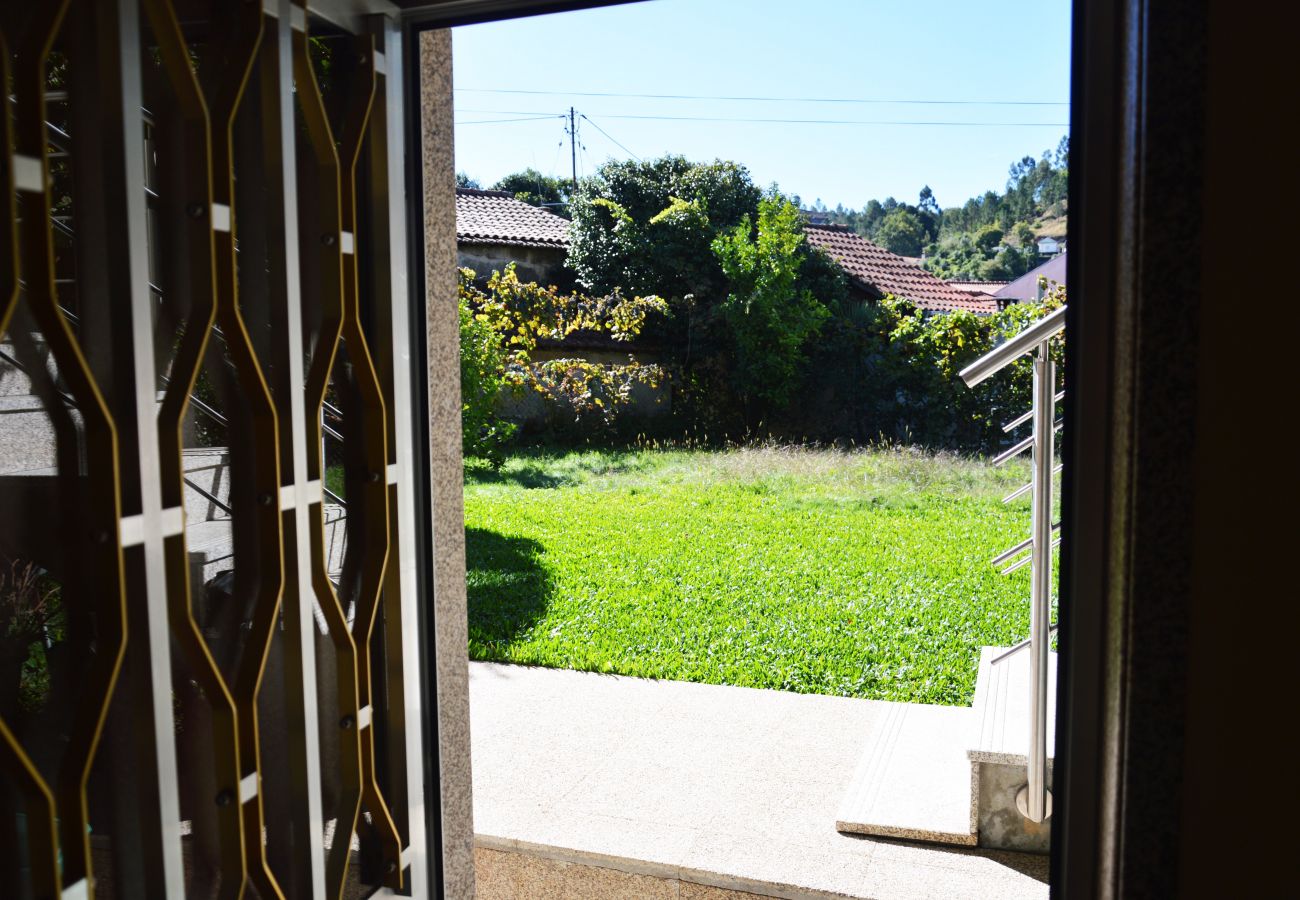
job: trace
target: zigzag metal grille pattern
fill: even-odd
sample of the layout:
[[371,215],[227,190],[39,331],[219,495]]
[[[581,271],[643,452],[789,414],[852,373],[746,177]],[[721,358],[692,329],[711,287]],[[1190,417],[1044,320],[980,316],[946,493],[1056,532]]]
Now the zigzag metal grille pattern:
[[[416,555],[402,490],[411,458],[407,378],[393,362],[408,353],[400,224],[400,87],[384,63],[400,57],[400,30],[380,16],[358,18],[363,34],[340,34],[336,23],[316,36],[304,0],[244,3],[167,0],[60,0],[0,14],[0,64],[5,112],[0,127],[0,343],[14,349],[0,364],[27,379],[46,419],[57,465],[46,475],[0,460],[0,562],[24,565],[54,585],[63,624],[43,639],[76,665],[50,680],[77,684],[59,718],[49,706],[19,707],[17,683],[0,686],[0,896],[88,896],[111,883],[114,896],[331,897],[377,887],[424,892],[423,827],[410,813],[419,795],[418,660],[403,658],[403,630],[415,627],[414,581],[397,564]],[[189,454],[215,447],[223,461],[223,487],[195,483]],[[221,572],[201,525],[224,540]],[[67,107],[67,124],[50,124],[51,97]],[[346,511],[327,501],[327,481],[347,497]],[[348,537],[341,561],[330,556],[338,528]],[[336,402],[343,416],[323,431],[322,417]],[[195,492],[225,513],[196,512]],[[12,616],[18,600],[0,596],[0,616]]]

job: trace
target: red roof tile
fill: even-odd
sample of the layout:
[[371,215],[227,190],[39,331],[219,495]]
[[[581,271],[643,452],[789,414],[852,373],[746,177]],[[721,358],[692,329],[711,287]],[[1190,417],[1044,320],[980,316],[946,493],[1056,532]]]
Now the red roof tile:
[[838,262],[850,278],[860,286],[877,295],[891,294],[909,299],[922,310],[940,312],[963,310],[981,314],[997,312],[998,304],[994,299],[976,297],[955,288],[927,271],[880,247],[845,226],[805,224],[805,233],[810,245],[821,249]]
[[980,296],[994,296],[999,289],[1007,285],[1010,281],[979,281],[957,280],[947,280],[949,285],[964,293]]
[[544,209],[516,200],[510,192],[457,188],[456,196],[457,241],[461,244],[503,244],[508,245],[567,248],[570,221]]

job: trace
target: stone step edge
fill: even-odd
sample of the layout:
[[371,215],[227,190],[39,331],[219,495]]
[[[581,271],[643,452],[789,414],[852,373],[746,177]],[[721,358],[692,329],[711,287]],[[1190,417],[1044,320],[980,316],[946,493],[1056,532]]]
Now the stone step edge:
[[712,888],[750,893],[762,897],[778,898],[782,900],[862,900],[854,895],[765,881],[744,876],[676,865],[668,862],[658,862],[549,844],[542,844],[500,836],[476,833],[473,844],[480,848],[529,856],[578,865],[609,869],[630,874],[686,882]]

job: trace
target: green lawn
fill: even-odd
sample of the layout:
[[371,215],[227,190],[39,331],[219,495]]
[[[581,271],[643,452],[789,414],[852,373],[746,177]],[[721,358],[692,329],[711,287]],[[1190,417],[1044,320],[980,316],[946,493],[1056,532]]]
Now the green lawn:
[[661,678],[916,702],[963,704],[972,701],[980,645],[1008,645],[1028,631],[1028,568],[1001,577],[987,560],[1029,533],[1028,500],[1002,505],[1000,498],[1028,478],[1025,463],[995,470],[981,461],[901,450],[847,452],[768,448],[720,452],[656,450],[515,455],[498,473],[475,460],[467,466],[465,490],[471,658]]

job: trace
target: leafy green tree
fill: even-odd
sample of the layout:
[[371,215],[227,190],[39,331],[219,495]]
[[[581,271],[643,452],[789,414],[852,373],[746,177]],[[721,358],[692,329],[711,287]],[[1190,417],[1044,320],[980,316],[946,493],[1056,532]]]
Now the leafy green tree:
[[930,187],[926,184],[920,191],[918,207],[922,211],[927,212],[937,217],[942,213],[941,209]]
[[908,257],[916,257],[921,255],[922,249],[927,240],[927,236],[924,226],[916,214],[904,208],[897,208],[886,216],[875,233],[874,239],[882,246],[894,253]]
[[530,168],[505,176],[493,185],[492,189],[507,191],[513,194],[517,200],[536,206],[547,208],[561,215],[567,215],[566,203],[572,183],[567,179],[544,175],[534,168]]
[[747,168],[733,162],[693,163],[680,156],[667,156],[656,160],[608,162],[582,182],[570,200],[571,226],[568,263],[586,289],[603,293],[619,287],[637,294],[659,294],[678,307],[690,296],[705,304],[715,303],[727,293],[726,279],[710,248],[713,239],[755,212],[762,192],[754,185]]
[[477,179],[471,178],[466,172],[458,172],[456,175],[456,187],[460,188],[481,189],[481,184]]
[[747,215],[737,226],[715,238],[711,246],[732,286],[720,309],[735,341],[735,379],[738,392],[747,402],[751,397],[781,408],[787,404],[797,384],[796,375],[804,358],[806,344],[830,314],[828,309],[806,288],[800,290],[795,286],[805,257],[800,251],[805,241],[796,207],[783,197],[771,196],[760,201],[756,224]]
[[976,232],[974,237],[976,245],[984,254],[991,255],[1003,241],[1005,234],[1002,229],[994,225],[985,225]]

